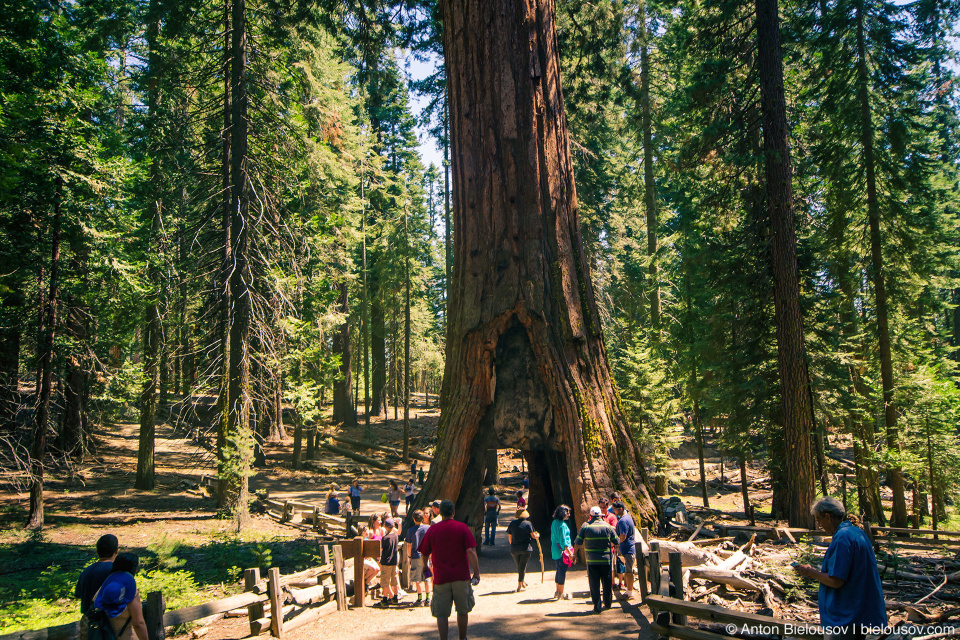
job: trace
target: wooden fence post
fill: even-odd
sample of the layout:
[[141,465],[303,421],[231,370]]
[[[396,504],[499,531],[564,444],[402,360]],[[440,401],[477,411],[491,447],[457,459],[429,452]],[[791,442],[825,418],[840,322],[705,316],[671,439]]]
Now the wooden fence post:
[[355,555],[354,576],[354,606],[361,608],[365,606],[365,602],[366,588],[364,576],[364,567],[363,538],[359,536],[354,538],[354,543],[356,551]]
[[655,541],[650,543],[649,566],[650,593],[655,594],[659,594],[660,590],[660,555],[659,542]]
[[408,545],[403,542],[399,543],[400,565],[400,585],[405,591],[410,589],[410,562]]
[[313,529],[318,532],[320,528],[320,507],[315,505],[313,508],[313,518],[314,520],[313,525]]
[[337,607],[339,611],[347,611],[346,594],[346,587],[344,577],[344,562],[342,548],[338,545],[333,547],[334,582],[335,586],[335,594],[337,602]]
[[280,523],[284,523],[288,522],[291,518],[291,510],[292,508],[289,501],[285,501],[284,500]]
[[[166,608],[165,600],[160,592],[152,592],[147,595],[146,601],[143,606],[143,614],[147,629],[148,640],[164,640],[165,636],[165,630],[163,618]],[[79,640],[86,640],[84,637]]]
[[[247,607],[248,615],[248,620],[250,627],[250,632],[252,636],[259,635],[261,627],[260,626],[261,619],[265,617],[264,607],[262,602],[258,602]],[[258,567],[244,570],[244,592],[254,592],[260,580],[260,571]]]
[[351,512],[345,516],[346,523],[345,524],[345,537],[349,538],[355,535],[354,521],[355,515]]
[[641,531],[641,537],[644,542],[649,544],[649,532],[648,528],[644,527],[645,528],[641,528],[640,533]]
[[[682,558],[680,552],[671,552],[669,555],[669,568],[670,580],[674,588],[672,593],[673,597],[681,600],[685,599],[683,585],[683,579]],[[686,625],[686,615],[674,613],[673,616],[673,623],[682,625]]]
[[329,565],[331,561],[330,552],[330,545],[325,544],[321,544],[319,548],[321,561],[323,565]]
[[648,595],[648,579],[647,564],[649,561],[649,554],[646,554],[641,551],[641,552],[637,554],[637,566],[638,574],[637,578],[639,590],[640,591],[641,603],[645,603]]
[[278,638],[283,638],[283,600],[279,578],[279,569],[274,567],[269,569],[268,574],[268,595],[271,606],[271,635]]

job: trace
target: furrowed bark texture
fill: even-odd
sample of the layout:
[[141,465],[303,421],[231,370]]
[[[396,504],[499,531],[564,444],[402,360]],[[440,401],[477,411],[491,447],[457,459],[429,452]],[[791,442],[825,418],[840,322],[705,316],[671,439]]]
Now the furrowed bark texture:
[[631,438],[609,370],[594,293],[583,249],[561,88],[553,1],[521,0],[495,2],[441,2],[451,122],[454,256],[438,451],[423,497],[455,499],[458,519],[477,526],[481,517],[479,495],[488,449],[513,448],[524,450],[531,465],[531,504],[544,511],[566,501],[582,519],[599,497],[617,489],[631,504],[633,516],[650,525],[659,513],[646,477],[640,449]]
[[783,411],[788,520],[791,526],[812,528],[814,524],[809,508],[814,498],[810,435],[814,427],[812,402],[804,342],[799,283],[790,160],[777,0],[757,0],[758,67],[761,93],[761,103],[767,203],[771,234],[771,267],[774,278],[774,295],[781,398]]
[[345,282],[340,284],[339,304],[339,311],[344,314],[345,322],[335,330],[333,338],[333,353],[341,355],[341,362],[339,368],[339,379],[334,382],[333,395],[333,424],[341,424],[345,426],[355,426],[357,422],[356,409],[353,403],[352,380],[351,346],[349,316],[349,305],[348,286]]

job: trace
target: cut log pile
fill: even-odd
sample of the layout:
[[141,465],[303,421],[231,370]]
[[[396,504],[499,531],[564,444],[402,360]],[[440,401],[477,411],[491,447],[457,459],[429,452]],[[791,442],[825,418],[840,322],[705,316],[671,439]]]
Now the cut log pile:
[[[821,532],[775,526],[751,526],[735,524],[712,525],[706,521],[675,526],[679,539],[660,539],[652,546],[659,547],[659,565],[666,565],[673,553],[682,568],[681,588],[675,589],[688,601],[744,612],[807,622],[818,622],[817,583],[798,577],[789,565],[793,560],[819,568],[824,550],[830,539]],[[909,534],[932,535],[932,531],[878,529],[879,537],[867,526],[868,534],[876,541],[878,565],[892,625],[904,622],[932,624],[960,615],[960,573],[960,548],[949,532],[937,532],[938,540],[919,537],[893,538]],[[737,531],[739,542],[750,536],[743,544],[735,545],[731,538],[720,534]],[[651,545],[637,541],[644,553],[649,553]]]

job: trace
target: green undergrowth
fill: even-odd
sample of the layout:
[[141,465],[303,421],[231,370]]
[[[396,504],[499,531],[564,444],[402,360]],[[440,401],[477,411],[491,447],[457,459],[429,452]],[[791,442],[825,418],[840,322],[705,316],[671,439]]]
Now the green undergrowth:
[[[271,567],[279,567],[282,575],[318,565],[320,561],[316,543],[304,538],[266,538],[254,535],[240,536],[216,533],[199,540],[194,534],[188,542],[163,534],[144,548],[121,548],[138,553],[141,565],[136,582],[142,598],[154,590],[163,593],[168,610],[209,602],[242,591],[242,575],[245,568],[259,567],[263,573]],[[0,634],[4,634],[70,623],[79,619],[79,602],[73,595],[77,578],[84,567],[95,560],[90,548],[51,542],[42,534],[24,536],[22,540],[0,544],[0,566],[5,574],[0,582]]]

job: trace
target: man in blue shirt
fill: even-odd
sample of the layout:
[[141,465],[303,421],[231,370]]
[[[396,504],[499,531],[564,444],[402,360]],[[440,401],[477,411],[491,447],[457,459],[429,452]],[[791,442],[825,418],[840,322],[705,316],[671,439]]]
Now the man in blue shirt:
[[614,514],[619,518],[615,529],[620,541],[618,550],[624,559],[624,579],[626,586],[626,591],[619,598],[629,600],[633,597],[633,573],[636,555],[635,542],[635,536],[636,532],[635,525],[630,514],[626,512],[622,502],[613,502],[612,507]]
[[884,599],[875,556],[870,540],[861,529],[846,519],[846,513],[842,504],[834,498],[826,497],[814,504],[811,510],[819,528],[832,536],[832,541],[825,554],[820,572],[808,565],[797,565],[794,569],[797,573],[821,583],[818,597],[821,625],[831,628],[827,633],[831,639],[859,640],[867,633],[873,633],[870,628],[885,627],[887,622]]

